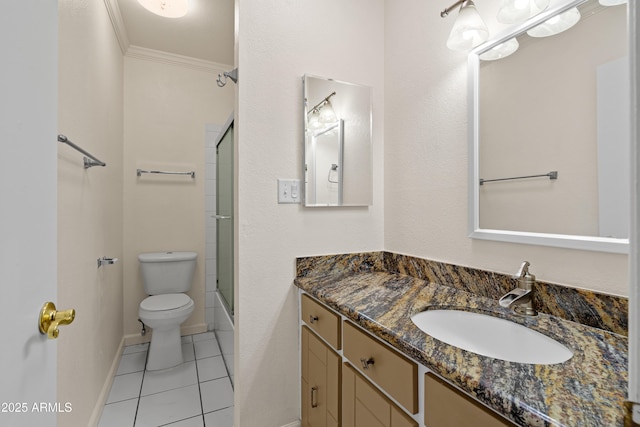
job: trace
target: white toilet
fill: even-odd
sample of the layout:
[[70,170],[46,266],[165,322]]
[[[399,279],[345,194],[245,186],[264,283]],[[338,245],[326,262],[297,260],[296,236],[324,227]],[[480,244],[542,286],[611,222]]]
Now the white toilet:
[[139,318],[144,324],[152,329],[152,337],[149,350],[147,364],[147,370],[161,370],[176,366],[183,362],[180,329],[180,325],[190,316],[194,309],[194,302],[186,293],[191,287],[197,256],[196,252],[164,252],[162,253],[143,253],[138,256],[145,291],[149,296],[140,303],[139,312]]

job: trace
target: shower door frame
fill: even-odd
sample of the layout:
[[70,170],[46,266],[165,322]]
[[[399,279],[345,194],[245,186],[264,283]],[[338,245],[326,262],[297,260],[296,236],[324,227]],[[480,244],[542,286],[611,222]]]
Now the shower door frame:
[[[225,138],[234,127],[234,114],[232,113],[223,127],[215,144],[216,150],[216,266],[216,289],[220,296],[220,300],[232,321],[234,317],[235,292],[234,287],[234,168],[234,138],[232,133],[230,139]],[[220,164],[219,149],[221,144],[229,139],[231,145],[230,149],[229,176],[227,177],[230,194],[228,194],[230,206],[220,207],[221,190],[221,172],[225,170]],[[228,245],[225,246],[221,240],[221,228],[228,226]],[[222,280],[227,282],[231,293],[229,302],[229,296],[220,286]]]

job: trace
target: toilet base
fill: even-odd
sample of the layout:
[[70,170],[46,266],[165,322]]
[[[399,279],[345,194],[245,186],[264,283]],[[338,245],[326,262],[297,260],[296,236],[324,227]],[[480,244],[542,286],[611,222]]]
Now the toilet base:
[[167,369],[179,365],[183,363],[183,357],[179,324],[174,328],[160,330],[152,329],[152,336],[147,361],[146,370],[151,371]]

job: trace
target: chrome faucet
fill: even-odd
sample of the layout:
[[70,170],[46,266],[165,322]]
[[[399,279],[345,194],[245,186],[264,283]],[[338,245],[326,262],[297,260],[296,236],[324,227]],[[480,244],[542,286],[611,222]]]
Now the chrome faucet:
[[499,304],[504,307],[510,308],[517,314],[532,316],[538,315],[533,306],[533,297],[535,278],[534,274],[530,274],[528,269],[530,265],[529,261],[524,261],[521,265],[517,273],[513,277],[514,279],[518,279],[518,287],[514,289],[499,299]]

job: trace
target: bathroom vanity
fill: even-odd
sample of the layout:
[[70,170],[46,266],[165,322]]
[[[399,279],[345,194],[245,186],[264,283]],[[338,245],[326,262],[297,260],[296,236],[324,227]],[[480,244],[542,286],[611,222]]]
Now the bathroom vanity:
[[[476,286],[483,281],[480,272],[474,276],[461,269],[459,276],[449,275],[450,283],[435,283],[431,273],[421,269],[419,260],[404,257],[399,261],[390,253],[371,253],[320,257],[298,258],[296,284],[300,291],[301,375],[302,425],[419,427],[472,425],[477,426],[542,426],[546,425],[589,426],[622,425],[623,409],[627,383],[627,341],[624,335],[566,320],[543,312],[533,317],[517,316],[499,305],[497,300],[462,290],[457,282],[464,276]],[[436,307],[472,311],[506,319],[542,333],[571,349],[573,356],[563,363],[541,365],[517,363],[484,356],[444,343],[422,332],[411,320],[412,315]]]

